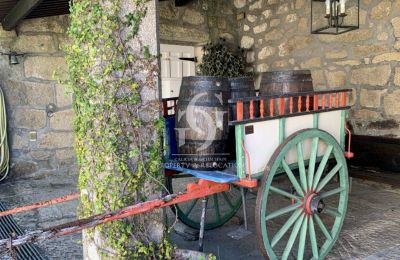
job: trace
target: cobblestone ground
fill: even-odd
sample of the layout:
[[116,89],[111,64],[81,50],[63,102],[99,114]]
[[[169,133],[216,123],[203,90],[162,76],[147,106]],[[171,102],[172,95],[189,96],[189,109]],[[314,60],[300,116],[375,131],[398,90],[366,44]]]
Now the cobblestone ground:
[[[0,184],[0,200],[6,208],[10,208],[48,199],[72,193],[77,191],[77,176],[65,174],[53,174],[44,175],[27,178],[20,178],[16,179],[10,178]],[[72,201],[48,207],[14,215],[15,219],[22,229],[27,231],[40,229],[60,224],[75,219],[78,203],[77,201]],[[82,254],[81,233],[71,235],[62,237],[49,241],[38,243],[39,250],[42,255],[48,259],[67,259],[74,260],[82,259]]]

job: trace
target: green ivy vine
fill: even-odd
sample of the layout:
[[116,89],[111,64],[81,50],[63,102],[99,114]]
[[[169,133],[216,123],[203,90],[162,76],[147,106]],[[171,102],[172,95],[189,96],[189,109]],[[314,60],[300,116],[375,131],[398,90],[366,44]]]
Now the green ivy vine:
[[[66,83],[74,94],[75,126],[76,139],[75,146],[79,167],[79,185],[81,192],[81,217],[86,217],[107,211],[114,210],[145,200],[149,194],[160,194],[162,187],[162,173],[161,135],[164,125],[159,116],[160,105],[157,100],[142,100],[141,94],[143,90],[150,91],[158,91],[156,82],[158,70],[154,57],[147,46],[142,46],[139,52],[132,48],[132,42],[139,42],[138,33],[142,22],[147,13],[146,3],[150,0],[131,0],[136,7],[133,12],[121,17],[121,0],[106,1],[96,0],[75,0],[71,6],[70,25],[68,32],[71,42],[66,48],[66,58],[69,69],[69,78]],[[146,236],[146,227],[139,224],[144,222],[142,215],[129,220],[117,221],[95,228],[107,240],[103,254],[118,259],[171,259],[171,254],[174,248],[166,238],[158,244]],[[87,234],[93,239],[93,230]]]

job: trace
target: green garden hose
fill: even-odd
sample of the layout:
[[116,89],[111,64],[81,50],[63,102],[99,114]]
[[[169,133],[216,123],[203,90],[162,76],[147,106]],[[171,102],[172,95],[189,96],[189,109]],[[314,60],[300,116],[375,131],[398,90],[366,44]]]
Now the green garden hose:
[[7,176],[9,172],[9,150],[7,136],[7,125],[6,110],[5,106],[4,95],[2,90],[0,87],[0,181],[4,180]]

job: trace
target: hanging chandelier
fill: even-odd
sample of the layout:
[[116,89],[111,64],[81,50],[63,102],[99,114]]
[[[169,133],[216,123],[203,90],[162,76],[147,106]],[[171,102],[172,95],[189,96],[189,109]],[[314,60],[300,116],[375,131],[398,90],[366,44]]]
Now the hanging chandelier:
[[331,34],[335,35],[340,34],[354,30],[359,29],[359,0],[311,0],[311,34]]

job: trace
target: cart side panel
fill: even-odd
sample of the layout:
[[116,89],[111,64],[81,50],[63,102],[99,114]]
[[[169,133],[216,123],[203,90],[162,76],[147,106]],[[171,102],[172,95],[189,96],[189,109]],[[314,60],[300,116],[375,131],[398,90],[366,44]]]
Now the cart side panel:
[[[280,143],[279,139],[281,130],[280,125],[285,128],[284,130],[285,138],[294,133],[300,130],[310,128],[318,128],[329,133],[341,144],[342,119],[343,121],[342,111],[331,111],[322,113],[299,116],[279,119],[254,123],[246,124],[244,128],[253,126],[253,130],[244,135],[244,143],[250,159],[246,158],[245,163],[247,173],[250,160],[250,171],[252,175],[258,175],[263,172],[272,155],[278,147]],[[286,155],[286,160],[289,165],[297,162],[297,152],[295,147]],[[303,154],[305,161],[310,158],[311,145],[312,139],[303,143]],[[320,142],[318,149],[318,156],[322,156],[326,149],[325,145]],[[280,120],[285,122],[280,124]]]

